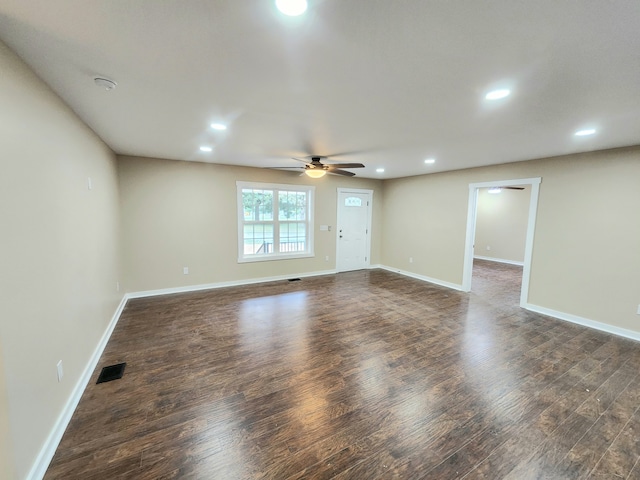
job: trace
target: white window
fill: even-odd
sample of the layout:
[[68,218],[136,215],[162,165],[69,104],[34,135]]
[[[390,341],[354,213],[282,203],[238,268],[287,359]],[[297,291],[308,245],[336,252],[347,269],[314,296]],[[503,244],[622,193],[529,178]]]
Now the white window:
[[313,245],[313,196],[315,187],[307,186],[237,182],[238,228],[238,262],[245,262],[310,257],[314,256]]

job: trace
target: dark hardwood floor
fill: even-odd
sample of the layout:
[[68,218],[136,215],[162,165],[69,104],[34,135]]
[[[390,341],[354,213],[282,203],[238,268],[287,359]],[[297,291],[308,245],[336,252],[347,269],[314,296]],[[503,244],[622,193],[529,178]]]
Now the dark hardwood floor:
[[[640,344],[519,309],[520,268],[476,260],[472,293],[464,294],[381,270],[365,271],[129,301],[47,472],[46,479],[158,479],[181,478],[216,479],[456,479],[611,479],[640,478]],[[94,385],[101,367],[127,361],[123,379]]]

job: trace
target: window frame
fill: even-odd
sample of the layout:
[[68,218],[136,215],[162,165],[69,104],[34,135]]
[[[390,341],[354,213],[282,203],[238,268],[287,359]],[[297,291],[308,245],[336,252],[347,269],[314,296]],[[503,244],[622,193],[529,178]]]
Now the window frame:
[[[266,261],[285,260],[315,257],[314,248],[314,210],[315,186],[305,185],[280,184],[256,182],[236,181],[237,195],[236,201],[237,205],[236,217],[238,226],[237,231],[238,263],[248,263]],[[279,219],[278,203],[279,192],[304,192],[307,194],[306,221],[295,221],[301,223],[306,223],[306,241],[307,247],[304,252],[277,252],[262,254],[244,254],[244,228],[246,224],[251,224],[256,221],[246,222],[244,218],[244,209],[242,193],[244,189],[272,190],[274,194],[274,205],[273,220],[267,221],[258,221],[262,224],[273,224],[274,238],[274,245],[279,245],[279,228],[281,223],[291,223],[291,221],[283,221]]]

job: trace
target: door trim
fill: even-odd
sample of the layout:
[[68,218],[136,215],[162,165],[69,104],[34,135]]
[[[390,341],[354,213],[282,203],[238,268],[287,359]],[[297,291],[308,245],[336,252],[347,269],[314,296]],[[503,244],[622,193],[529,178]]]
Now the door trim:
[[489,182],[473,183],[469,184],[469,196],[463,274],[462,290],[468,293],[471,289],[473,260],[473,252],[474,248],[478,190],[480,188],[525,185],[531,185],[530,203],[529,207],[523,271],[520,306],[524,308],[528,303],[529,288],[532,256],[540,184],[542,180],[540,177],[522,179],[504,180]]
[[336,229],[335,233],[336,249],[336,257],[335,262],[336,272],[342,272],[339,268],[338,261],[340,245],[339,238],[339,229],[341,217],[341,206],[339,201],[341,193],[345,193],[368,194],[370,199],[370,204],[368,209],[367,228],[368,233],[366,239],[367,259],[365,263],[365,268],[369,268],[371,264],[371,247],[372,225],[372,211],[374,190],[368,189],[359,189],[338,187],[336,197],[336,206],[337,210],[336,219]]

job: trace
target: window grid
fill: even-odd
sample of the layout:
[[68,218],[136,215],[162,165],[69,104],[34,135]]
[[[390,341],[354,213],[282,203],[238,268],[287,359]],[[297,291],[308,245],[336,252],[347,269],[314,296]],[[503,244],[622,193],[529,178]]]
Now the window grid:
[[254,184],[238,181],[239,237],[239,262],[313,256],[313,241],[311,216],[314,187],[282,185]]

